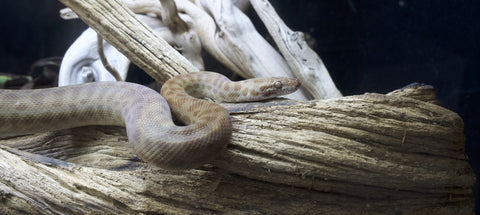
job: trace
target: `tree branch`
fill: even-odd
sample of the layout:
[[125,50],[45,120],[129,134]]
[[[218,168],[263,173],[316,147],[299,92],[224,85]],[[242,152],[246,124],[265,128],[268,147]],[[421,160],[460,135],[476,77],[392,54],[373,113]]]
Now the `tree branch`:
[[108,42],[114,46],[130,60],[154,78],[157,82],[162,83],[175,75],[193,71],[198,71],[192,64],[163,40],[154,34],[149,27],[137,19],[131,11],[122,4],[120,0],[101,1],[91,0],[58,0],[71,9],[88,25],[92,28]]
[[340,97],[343,96],[336,87],[320,57],[307,45],[302,32],[295,32],[288,28],[281,18],[278,15],[271,4],[266,0],[250,0],[252,5],[274,40],[280,51],[282,53],[295,76],[302,81],[302,86],[312,95],[314,99],[324,99]]

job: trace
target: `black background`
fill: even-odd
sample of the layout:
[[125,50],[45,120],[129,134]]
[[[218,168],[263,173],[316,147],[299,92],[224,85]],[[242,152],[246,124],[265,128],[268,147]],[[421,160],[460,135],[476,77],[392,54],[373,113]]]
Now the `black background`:
[[[304,0],[271,0],[283,20],[294,30],[306,32],[315,38],[316,43],[314,49],[321,56],[337,86],[344,95],[361,94],[367,92],[386,93],[414,82],[419,82],[433,85],[436,89],[441,105],[456,112],[465,120],[466,153],[477,176],[480,166],[479,126],[480,80],[479,76],[480,60],[480,1],[470,0],[381,0],[332,0],[328,1]],[[0,72],[26,74],[34,61],[45,57],[62,56],[70,45],[87,26],[80,20],[66,21],[59,18],[59,9],[64,7],[56,0],[2,0],[0,4]],[[262,26],[258,28],[261,32],[265,31]],[[259,21],[253,14],[253,21]]]

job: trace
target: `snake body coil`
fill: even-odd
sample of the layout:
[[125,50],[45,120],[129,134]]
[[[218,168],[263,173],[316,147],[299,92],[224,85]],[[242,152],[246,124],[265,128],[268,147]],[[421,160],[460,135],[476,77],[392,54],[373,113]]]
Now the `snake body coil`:
[[[220,74],[208,72],[196,72],[177,76],[164,83],[162,89],[162,96],[153,90],[137,84],[122,82],[98,82],[54,88],[31,90],[0,90],[0,135],[13,135],[35,133],[91,125],[113,125],[126,127],[129,141],[133,143],[136,154],[145,161],[166,169],[187,169],[197,167],[213,159],[227,144],[231,135],[231,125],[227,111],[216,103],[196,98],[208,98],[217,102],[234,102],[262,100],[294,92],[300,85],[297,79],[281,78],[262,78],[233,82]],[[186,126],[177,126],[172,120],[172,114]]]

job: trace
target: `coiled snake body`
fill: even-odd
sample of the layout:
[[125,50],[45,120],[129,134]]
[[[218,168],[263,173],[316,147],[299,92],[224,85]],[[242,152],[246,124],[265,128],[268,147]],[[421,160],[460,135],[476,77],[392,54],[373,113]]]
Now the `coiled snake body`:
[[[236,82],[232,82],[224,76],[216,73],[208,72],[196,72],[173,77],[163,85],[161,93],[163,97],[155,91],[140,85],[124,82],[97,82],[54,88],[31,90],[0,90],[0,135],[14,135],[56,130],[91,125],[113,125],[126,127],[128,139],[133,143],[135,152],[145,161],[166,169],[187,169],[197,167],[213,159],[227,144],[231,135],[231,125],[227,111],[216,103],[196,98],[208,98],[217,102],[232,102],[253,101],[265,99],[294,92],[300,85],[297,79],[281,78],[260,78]],[[172,120],[172,114],[186,126],[178,126]]]

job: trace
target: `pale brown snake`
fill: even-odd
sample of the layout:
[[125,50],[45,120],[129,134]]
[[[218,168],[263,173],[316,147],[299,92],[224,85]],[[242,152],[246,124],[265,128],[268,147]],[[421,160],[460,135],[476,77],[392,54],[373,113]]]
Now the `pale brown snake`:
[[[161,95],[146,87],[136,84],[124,82],[98,82],[54,88],[30,90],[0,90],[0,135],[15,135],[57,130],[90,125],[113,125],[126,127],[128,139],[134,146],[135,153],[147,162],[166,169],[188,169],[197,167],[215,158],[226,145],[231,137],[232,128],[227,111],[216,103],[196,98],[208,98],[217,102],[237,102],[262,100],[293,92],[299,88],[299,80],[287,78],[262,78],[233,82],[224,76],[216,73],[208,72],[195,72],[190,74],[176,76],[165,83],[162,88]],[[175,117],[187,126],[178,126],[172,121],[171,110]]]

